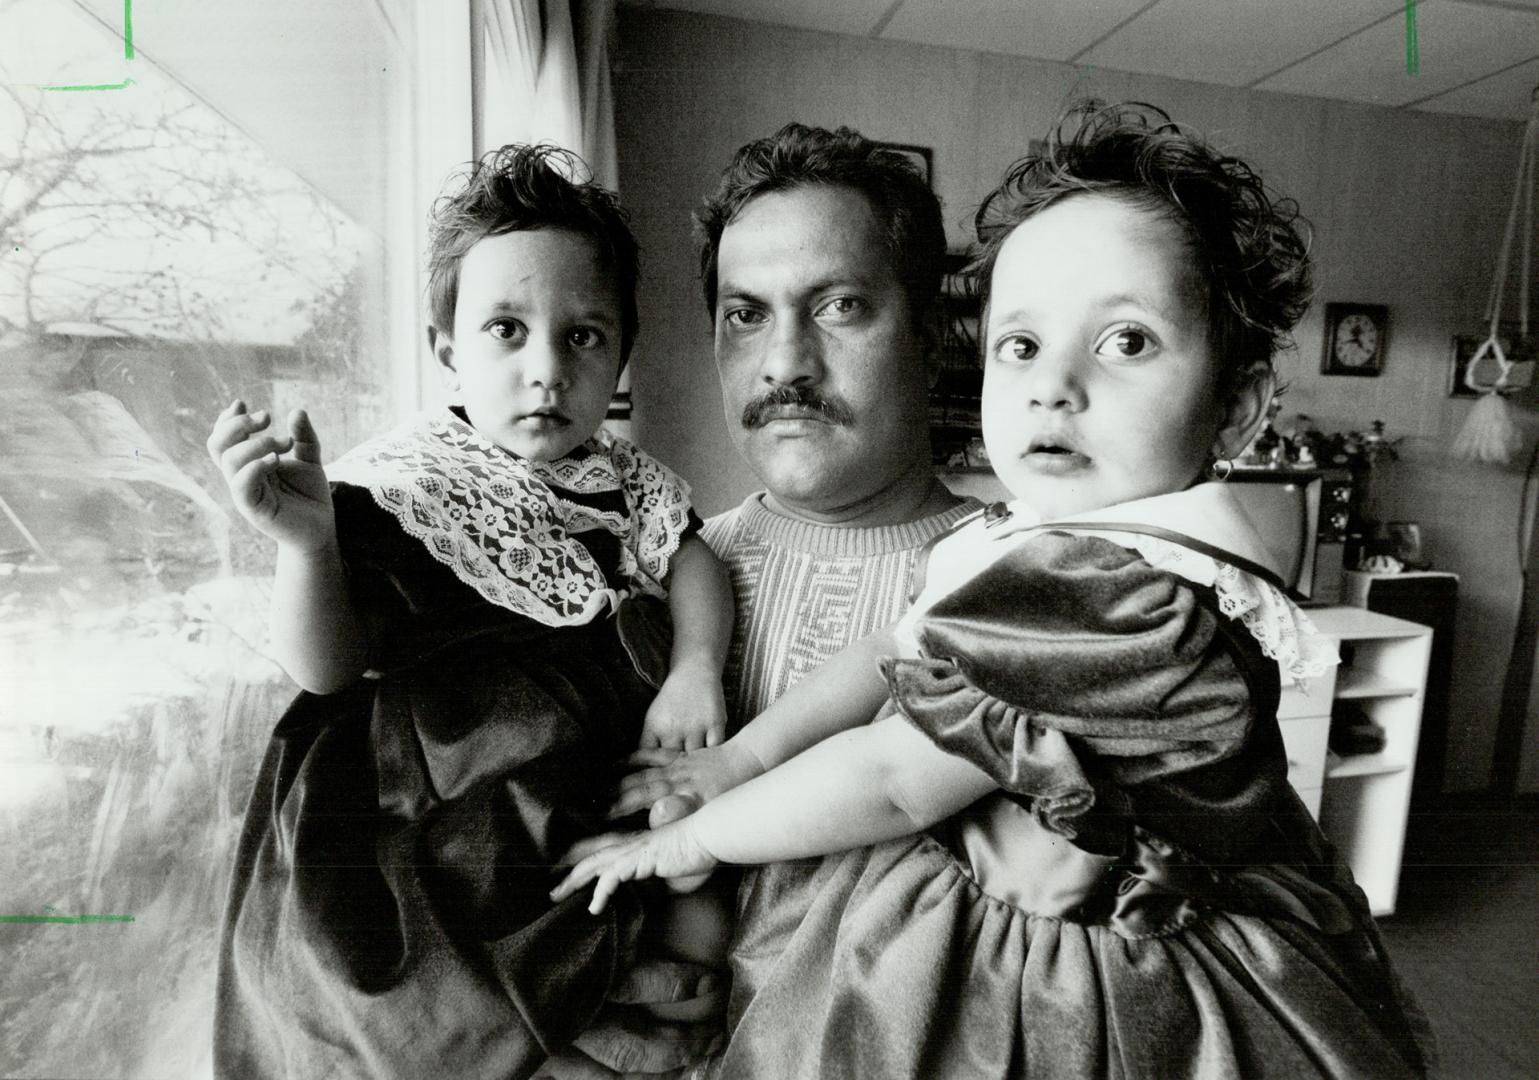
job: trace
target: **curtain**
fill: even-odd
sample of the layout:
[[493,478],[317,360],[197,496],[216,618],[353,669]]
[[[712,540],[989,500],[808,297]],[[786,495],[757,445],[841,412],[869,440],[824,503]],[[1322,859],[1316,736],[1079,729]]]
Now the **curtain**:
[[483,84],[477,102],[478,153],[506,143],[549,141],[575,152],[587,162],[596,181],[612,190],[618,187],[610,67],[610,41],[615,19],[615,0],[477,0],[486,53]]

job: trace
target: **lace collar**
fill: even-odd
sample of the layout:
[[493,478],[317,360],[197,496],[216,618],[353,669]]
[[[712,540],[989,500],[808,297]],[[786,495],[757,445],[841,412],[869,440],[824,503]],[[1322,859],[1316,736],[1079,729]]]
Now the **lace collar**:
[[[438,560],[489,602],[552,627],[586,624],[634,590],[662,598],[669,564],[689,523],[688,487],[672,471],[625,440],[601,430],[570,455],[550,462],[526,460],[495,445],[454,413],[447,410],[424,415],[345,454],[326,469],[330,480],[362,487]],[[574,534],[600,528],[620,538],[620,571],[625,583],[610,583]],[[588,495],[621,492],[626,512],[598,510],[564,497],[564,493]]]

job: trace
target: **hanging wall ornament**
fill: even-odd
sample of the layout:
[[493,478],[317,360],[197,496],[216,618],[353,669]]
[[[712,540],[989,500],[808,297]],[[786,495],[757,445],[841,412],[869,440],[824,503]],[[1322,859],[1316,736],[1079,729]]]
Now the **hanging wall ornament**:
[[1521,340],[1530,342],[1529,299],[1532,266],[1535,186],[1539,183],[1539,86],[1531,95],[1531,107],[1520,150],[1517,178],[1488,308],[1489,335],[1471,359],[1464,373],[1465,385],[1480,395],[1451,447],[1454,456],[1489,463],[1505,463],[1516,453],[1521,440],[1504,394],[1510,391],[1514,365],[1503,348],[1499,331],[1504,290],[1514,241],[1518,234],[1519,208],[1523,209],[1519,302]]

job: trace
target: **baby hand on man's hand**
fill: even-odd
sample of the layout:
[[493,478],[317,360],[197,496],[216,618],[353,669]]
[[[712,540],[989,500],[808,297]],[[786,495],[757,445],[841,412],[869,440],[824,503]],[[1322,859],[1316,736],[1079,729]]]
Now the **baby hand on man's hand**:
[[570,849],[561,861],[576,864],[549,896],[555,903],[575,893],[591,881],[596,884],[587,910],[598,915],[622,882],[640,880],[656,876],[668,878],[704,877],[717,865],[717,861],[696,837],[692,823],[686,818],[647,832],[606,834],[581,840]]
[[707,663],[678,665],[670,671],[646,715],[639,745],[642,749],[691,750],[719,745],[726,737],[726,712],[720,673]]
[[721,745],[680,753],[674,750],[641,749],[631,755],[627,763],[637,769],[620,779],[618,798],[608,813],[613,820],[641,811],[649,810],[670,796],[681,796],[702,804],[764,772],[763,764],[736,740],[729,740]]

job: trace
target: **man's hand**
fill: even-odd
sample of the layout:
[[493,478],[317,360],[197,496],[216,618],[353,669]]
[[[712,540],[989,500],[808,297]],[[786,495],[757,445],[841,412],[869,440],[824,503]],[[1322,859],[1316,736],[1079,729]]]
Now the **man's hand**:
[[[726,1006],[726,980],[722,974],[691,963],[661,960],[640,960],[617,987],[594,1024],[577,1039],[572,1048],[548,1060],[536,1075],[554,1080],[677,1080],[689,1074],[692,1065],[719,1051],[725,1043],[721,1020]],[[645,1006],[686,1003],[716,1018],[696,1024],[661,1023],[645,1012]]]
[[630,756],[628,764],[638,769],[621,778],[617,800],[609,813],[611,818],[620,818],[650,808],[669,796],[681,796],[702,804],[762,773],[765,769],[757,757],[732,739],[719,746],[705,748],[682,754],[668,750],[640,750]]
[[666,678],[645,717],[640,743],[641,749],[693,750],[720,745],[726,737],[726,711],[720,673],[705,663],[676,666]]

